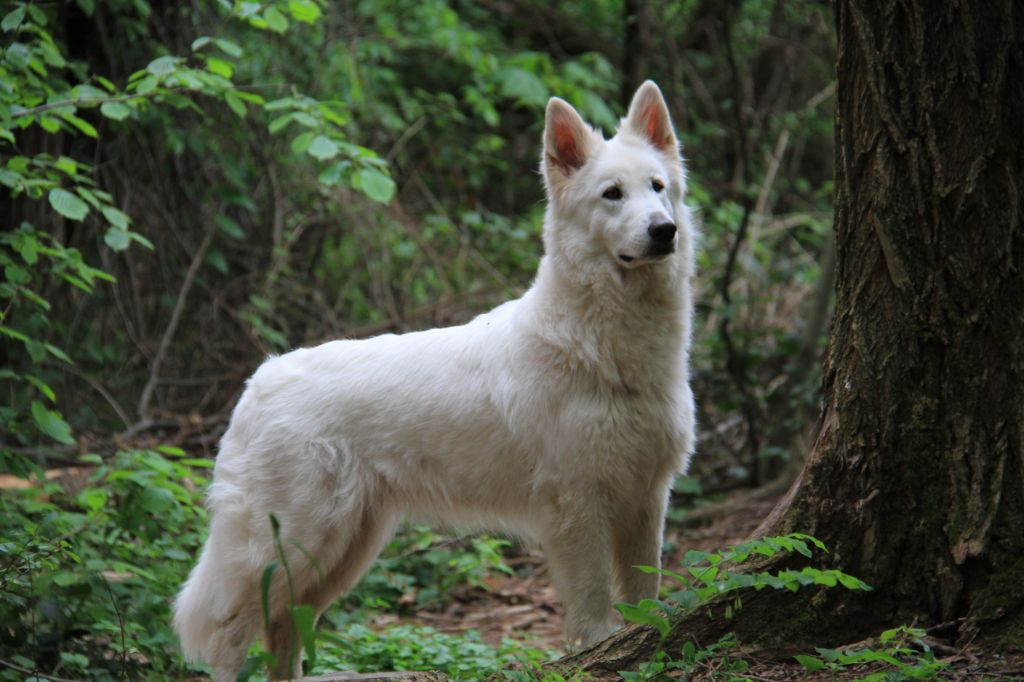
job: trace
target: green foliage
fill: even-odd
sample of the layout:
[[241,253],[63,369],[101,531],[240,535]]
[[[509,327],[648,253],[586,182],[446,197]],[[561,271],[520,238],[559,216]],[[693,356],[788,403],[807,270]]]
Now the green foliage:
[[810,672],[826,670],[836,672],[860,668],[876,668],[870,672],[857,678],[858,682],[897,682],[920,679],[937,679],[949,666],[936,659],[934,653],[925,640],[926,634],[924,630],[906,626],[901,626],[882,632],[879,636],[879,646],[875,648],[852,649],[840,650],[816,647],[819,656],[799,655],[794,658]]
[[485,644],[474,630],[458,635],[445,634],[428,627],[397,625],[378,632],[357,623],[339,626],[336,632],[318,632],[319,649],[316,664],[306,672],[313,675],[351,669],[366,672],[397,670],[412,671],[438,670],[455,680],[474,680],[483,679],[511,663],[534,665],[551,659],[551,654],[538,649],[528,647],[519,642],[506,641],[496,648]]
[[[487,536],[474,537],[468,546],[460,540],[448,540],[423,526],[410,527],[393,539],[369,573],[348,596],[346,605],[326,615],[343,634],[316,629],[315,614],[309,606],[295,603],[290,566],[283,547],[278,518],[269,515],[278,559],[267,565],[261,577],[261,596],[264,622],[270,627],[270,584],[279,570],[284,576],[290,596],[289,614],[305,654],[305,667],[315,670],[326,665],[343,665],[366,671],[395,669],[410,670],[443,668],[458,679],[473,678],[508,662],[515,646],[509,642],[497,650],[482,643],[474,632],[461,636],[442,635],[427,628],[396,628],[377,634],[358,624],[365,617],[367,608],[400,611],[403,603],[423,608],[445,601],[454,589],[464,586],[481,586],[484,579],[494,571],[511,573],[499,551],[510,542]],[[254,674],[274,662],[271,654],[257,647],[248,660],[245,668]],[[525,649],[518,654],[531,660],[543,654],[539,650]],[[350,604],[360,604],[354,612]],[[417,667],[389,667],[396,665]]]
[[[825,552],[825,546],[818,540],[805,534],[796,533],[783,536],[761,538],[717,552],[691,550],[684,554],[682,572],[647,566],[636,566],[637,570],[647,573],[657,573],[677,583],[675,589],[666,587],[666,599],[646,599],[635,605],[617,603],[616,607],[627,621],[648,625],[656,629],[663,638],[670,633],[673,618],[680,618],[701,609],[725,595],[745,589],[761,590],[767,587],[795,591],[808,586],[834,587],[838,585],[850,590],[870,590],[863,581],[835,569],[821,569],[806,567],[799,570],[787,569],[775,571],[735,570],[754,559],[770,558],[781,552],[795,552],[809,558],[813,555],[809,545]],[[737,597],[725,606],[727,618],[742,605],[741,599]]]
[[486,577],[496,572],[511,574],[511,570],[504,562],[501,550],[511,544],[506,540],[484,535],[467,538],[449,539],[424,526],[411,526],[400,533],[391,541],[371,570],[345,600],[349,606],[395,610],[406,608],[421,609],[435,607],[447,600],[453,590],[466,586],[482,587]]
[[[666,596],[662,599],[646,599],[637,604],[616,604],[617,609],[627,621],[648,626],[657,630],[663,643],[670,633],[675,622],[702,609],[723,603],[727,619],[743,606],[740,595],[724,600],[725,596],[746,589],[760,590],[768,588],[796,591],[802,587],[817,586],[828,588],[839,586],[853,590],[870,590],[864,582],[835,569],[820,569],[809,567],[771,571],[756,571],[756,563],[783,553],[796,553],[808,558],[812,557],[812,546],[821,551],[827,551],[822,542],[806,534],[794,533],[787,535],[757,539],[716,552],[690,550],[684,556],[681,571],[642,566],[635,567],[646,573],[658,573],[676,583],[674,587],[662,586]],[[692,643],[686,643],[679,657],[670,657],[660,647],[653,658],[643,664],[637,672],[626,671],[619,673],[629,682],[653,679],[669,670],[690,670],[710,657],[718,658],[736,643],[730,635],[708,649],[697,650]],[[745,663],[729,659],[726,655],[718,669],[729,674],[743,672]]]
[[[93,467],[83,488],[75,494],[55,481],[20,490],[7,490],[0,499],[0,657],[28,670],[59,671],[61,675],[97,679],[135,679],[142,675],[169,676],[181,667],[176,638],[170,630],[170,601],[192,564],[205,522],[199,493],[208,482],[202,474],[210,462],[185,458],[179,449],[124,451],[105,464],[96,456],[82,456],[83,465]],[[0,679],[22,679],[15,671],[0,669]]]
[[663,650],[659,649],[651,659],[640,664],[637,671],[620,671],[620,676],[627,682],[640,682],[657,679],[672,679],[681,672],[691,674],[698,670],[707,669],[709,674],[704,679],[736,681],[750,679],[741,675],[748,669],[748,664],[745,660],[734,657],[733,652],[739,645],[732,634],[725,636],[717,642],[703,648],[697,648],[690,640],[684,644],[678,656],[672,658]]
[[[389,202],[395,191],[384,161],[372,150],[349,142],[348,117],[339,103],[315,100],[293,89],[289,96],[270,99],[231,80],[246,49],[230,39],[206,36],[196,37],[186,55],[162,54],[128,76],[123,87],[67,57],[61,41],[49,29],[55,17],[34,4],[17,3],[0,23],[8,38],[0,68],[0,144],[13,150],[0,170],[0,180],[14,200],[46,201],[53,213],[45,217],[42,226],[23,221],[16,233],[3,235],[0,263],[5,269],[0,295],[6,302],[0,315],[0,328],[7,338],[19,343],[33,364],[50,355],[62,363],[72,361],[59,347],[44,340],[53,326],[51,301],[42,293],[60,279],[91,295],[96,280],[115,281],[107,272],[87,265],[79,249],[63,247],[56,234],[67,230],[60,219],[84,223],[91,229],[101,229],[105,246],[115,252],[125,251],[134,241],[152,249],[153,243],[132,227],[132,218],[114,204],[114,196],[98,187],[93,167],[83,161],[63,155],[21,153],[22,140],[31,139],[34,126],[47,134],[100,139],[100,130],[86,118],[94,108],[114,126],[131,124],[155,107],[204,113],[203,107],[218,99],[243,120],[252,108],[264,112],[269,132],[276,134],[295,121],[298,131],[289,144],[295,154],[307,153],[322,163],[340,157],[333,168],[343,168],[324,185],[348,184],[378,202]],[[20,445],[35,443],[38,433],[61,444],[72,444],[71,429],[60,413],[29,397],[35,388],[53,403],[57,396],[44,381],[33,374],[5,371],[4,380],[23,384],[0,410],[4,428]],[[255,28],[281,33],[289,29],[288,15],[297,22],[316,23],[322,12],[314,0],[291,0],[261,5],[242,2],[227,6],[226,14]],[[24,473],[29,467],[7,448],[1,453],[7,470]]]

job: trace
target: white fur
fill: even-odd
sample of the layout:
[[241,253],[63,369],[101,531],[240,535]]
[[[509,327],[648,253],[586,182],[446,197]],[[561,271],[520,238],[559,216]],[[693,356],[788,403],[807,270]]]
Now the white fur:
[[[605,142],[564,101],[553,99],[548,106],[543,169],[549,199],[544,228],[545,251],[535,282],[522,298],[502,305],[462,326],[360,340],[335,341],[268,359],[250,379],[223,439],[209,495],[211,532],[200,559],[176,601],[174,622],[187,658],[209,661],[218,680],[233,680],[251,641],[263,628],[260,582],[265,566],[277,559],[268,514],[277,515],[292,586],[278,570],[272,582],[268,646],[281,660],[272,673],[283,678],[298,672],[295,641],[286,609],[293,600],[322,612],[336,596],[352,587],[404,517],[503,530],[538,541],[546,551],[554,581],[566,609],[569,643],[590,645],[613,631],[613,600],[633,602],[657,595],[658,578],[632,569],[636,564],[659,565],[664,514],[674,473],[685,470],[694,441],[694,410],[688,375],[694,233],[690,212],[684,204],[685,173],[660,91],[648,81],[638,91],[616,137]],[[671,220],[678,227],[672,255],[646,257],[650,220]],[[624,196],[615,202],[601,196],[613,184]],[[659,193],[652,188],[653,177],[666,187]]]

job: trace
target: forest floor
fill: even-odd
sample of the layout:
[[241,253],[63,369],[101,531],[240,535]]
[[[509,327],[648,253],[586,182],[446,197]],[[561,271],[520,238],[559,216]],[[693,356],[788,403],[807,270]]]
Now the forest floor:
[[[442,609],[420,609],[406,616],[377,611],[365,625],[379,632],[395,624],[427,625],[445,634],[461,634],[474,629],[485,643],[495,646],[511,641],[558,655],[564,654],[563,613],[540,552],[516,546],[505,554],[505,562],[513,574],[492,572],[481,585],[454,589]],[[764,489],[737,489],[710,502],[705,500],[684,513],[672,512],[666,532],[664,562],[665,567],[679,566],[687,550],[715,551],[746,541],[776,503],[778,495],[767,494]],[[669,676],[692,681],[747,679],[756,681],[889,680],[913,679],[909,676],[892,675],[894,668],[877,664],[848,666],[811,672],[793,658],[795,651],[752,650],[739,646],[728,653],[732,660],[742,659],[749,667],[737,677],[723,671],[723,656],[713,656],[687,672]],[[928,637],[925,641],[945,668],[929,679],[957,680],[966,682],[1024,680],[1024,654],[1008,654],[990,651],[974,643],[963,648],[940,638]],[[66,486],[77,490],[87,485],[88,469],[69,467],[48,472],[48,478],[58,478]],[[344,680],[403,679],[403,675],[341,673],[318,679]],[[841,650],[881,649],[877,640],[845,643]],[[31,485],[20,478],[0,476],[0,489]],[[409,678],[432,681],[437,676],[410,673]],[[881,676],[883,669],[891,676]]]
[[[480,587],[469,587],[458,590],[443,611],[421,611],[409,616],[381,614],[370,625],[375,628],[383,628],[396,623],[427,624],[442,632],[456,634],[475,629],[485,642],[496,646],[503,640],[520,641],[529,646],[564,653],[563,613],[539,551],[522,550],[507,557],[507,563],[516,572],[513,576],[497,574]],[[745,541],[774,506],[778,497],[765,495],[763,491],[744,489],[688,513],[680,520],[670,522],[666,535],[665,566],[680,565],[683,554],[690,549],[712,551]],[[794,652],[749,651],[740,647],[732,656],[746,661],[749,667],[737,678],[722,672],[720,659],[710,659],[704,668],[669,676],[692,681],[746,679],[757,681],[890,680],[913,679],[895,674],[892,667],[873,664],[846,666],[841,670],[809,671],[792,657]],[[946,668],[930,679],[954,680],[966,682],[1024,680],[1024,654],[1000,654],[976,645],[958,648],[950,642],[930,637],[926,641]],[[850,642],[840,649],[880,648],[876,638],[872,641]]]

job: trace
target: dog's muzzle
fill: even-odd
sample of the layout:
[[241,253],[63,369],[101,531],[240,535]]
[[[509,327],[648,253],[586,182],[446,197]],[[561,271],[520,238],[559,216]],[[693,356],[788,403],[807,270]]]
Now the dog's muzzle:
[[651,224],[648,229],[649,242],[644,254],[645,257],[655,257],[668,255],[674,252],[675,246],[675,237],[677,230],[676,225],[671,222],[665,221]]

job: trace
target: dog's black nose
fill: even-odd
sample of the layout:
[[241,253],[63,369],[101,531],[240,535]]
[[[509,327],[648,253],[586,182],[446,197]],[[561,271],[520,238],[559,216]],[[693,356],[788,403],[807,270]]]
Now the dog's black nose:
[[664,223],[653,224],[649,226],[648,231],[650,237],[655,243],[666,244],[672,241],[676,232],[676,226],[670,222],[662,222]]

